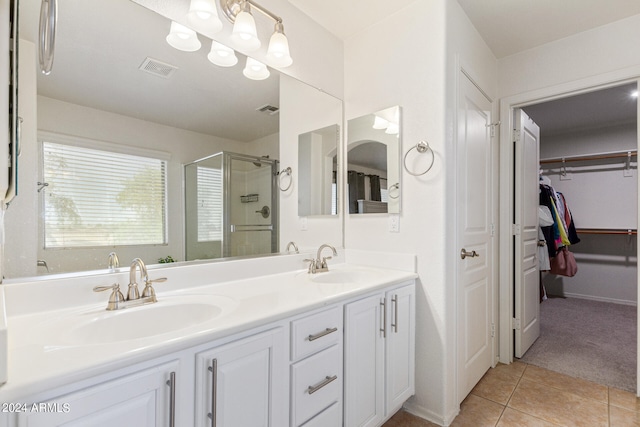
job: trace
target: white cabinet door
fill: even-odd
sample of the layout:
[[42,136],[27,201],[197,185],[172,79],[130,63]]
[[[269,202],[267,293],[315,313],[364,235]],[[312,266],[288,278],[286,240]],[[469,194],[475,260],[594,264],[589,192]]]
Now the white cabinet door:
[[196,425],[203,427],[207,426],[216,427],[279,427],[288,425],[287,403],[288,399],[288,362],[286,337],[283,328],[278,328],[196,354]]
[[345,305],[345,334],[344,338],[345,364],[345,427],[378,426],[384,418],[383,408],[384,402],[383,384],[384,380],[384,343],[383,336],[385,328],[384,320],[385,300],[384,294],[380,294]]
[[172,426],[171,420],[175,415],[175,402],[171,397],[175,395],[178,367],[179,362],[175,361],[129,375],[42,403],[38,402],[35,407],[28,405],[27,412],[18,414],[18,427],[49,427],[53,426],[76,427],[157,427]]
[[345,427],[365,427],[379,426],[402,406],[402,405],[415,391],[415,285],[412,284],[345,305],[345,334],[344,338],[345,358],[345,401]]
[[412,285],[388,292],[386,296],[388,316],[388,320],[386,348],[386,394],[385,417],[398,411],[407,399],[415,393],[415,293],[414,286]]

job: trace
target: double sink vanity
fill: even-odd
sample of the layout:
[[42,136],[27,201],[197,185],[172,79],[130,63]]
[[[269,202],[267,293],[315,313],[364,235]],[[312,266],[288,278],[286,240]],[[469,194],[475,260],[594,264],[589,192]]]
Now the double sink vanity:
[[216,264],[192,264],[170,268],[149,269],[149,276],[167,276],[166,282],[156,284],[157,302],[124,309],[107,310],[107,294],[93,292],[93,286],[126,285],[130,272],[77,276],[27,283],[3,285],[8,329],[8,381],[0,387],[0,401],[6,406],[0,413],[0,425],[9,427],[66,425],[127,426],[323,426],[380,426],[414,393],[415,265],[414,256],[348,251],[330,262],[326,271],[311,273],[304,262],[305,254],[238,260]]

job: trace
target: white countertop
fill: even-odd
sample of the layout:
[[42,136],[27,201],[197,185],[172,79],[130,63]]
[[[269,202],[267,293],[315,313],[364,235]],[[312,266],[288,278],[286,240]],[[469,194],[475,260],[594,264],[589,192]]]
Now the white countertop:
[[[9,344],[8,355],[8,381],[0,389],[0,402],[15,402],[39,392],[109,372],[116,369],[225,337],[246,330],[377,290],[384,287],[417,278],[415,273],[405,271],[347,264],[330,266],[333,273],[345,279],[339,283],[324,283],[331,273],[308,274],[306,269],[193,287],[185,287],[172,291],[161,291],[168,288],[161,284],[156,287],[158,302],[147,306],[109,312],[105,310],[109,291],[100,294],[103,301],[55,310],[32,312],[8,317]],[[215,317],[180,329],[134,339],[104,343],[80,343],[72,334],[78,319],[113,316],[125,311],[129,312],[183,303],[203,304],[221,302],[222,312]]]

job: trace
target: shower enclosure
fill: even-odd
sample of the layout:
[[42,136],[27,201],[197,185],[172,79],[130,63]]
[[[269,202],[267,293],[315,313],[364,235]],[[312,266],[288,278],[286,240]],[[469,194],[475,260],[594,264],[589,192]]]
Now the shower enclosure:
[[185,227],[185,260],[209,259],[274,253],[278,251],[278,205],[277,182],[278,160],[229,152],[220,152],[184,166],[185,180]]

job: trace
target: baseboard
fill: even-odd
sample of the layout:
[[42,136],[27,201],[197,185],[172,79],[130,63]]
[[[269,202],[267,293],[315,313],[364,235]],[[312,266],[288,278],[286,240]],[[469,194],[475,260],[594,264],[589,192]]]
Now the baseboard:
[[637,306],[637,301],[626,300],[611,298],[590,295],[586,295],[573,293],[565,293],[562,295],[553,295],[549,294],[549,296],[572,298],[591,300],[596,301],[612,303],[624,305]]
[[406,402],[403,409],[411,414],[426,420],[432,423],[436,424],[440,426],[450,426],[455,418],[459,413],[459,408],[452,413],[447,416],[443,416],[432,411],[422,406],[416,405],[411,402]]

